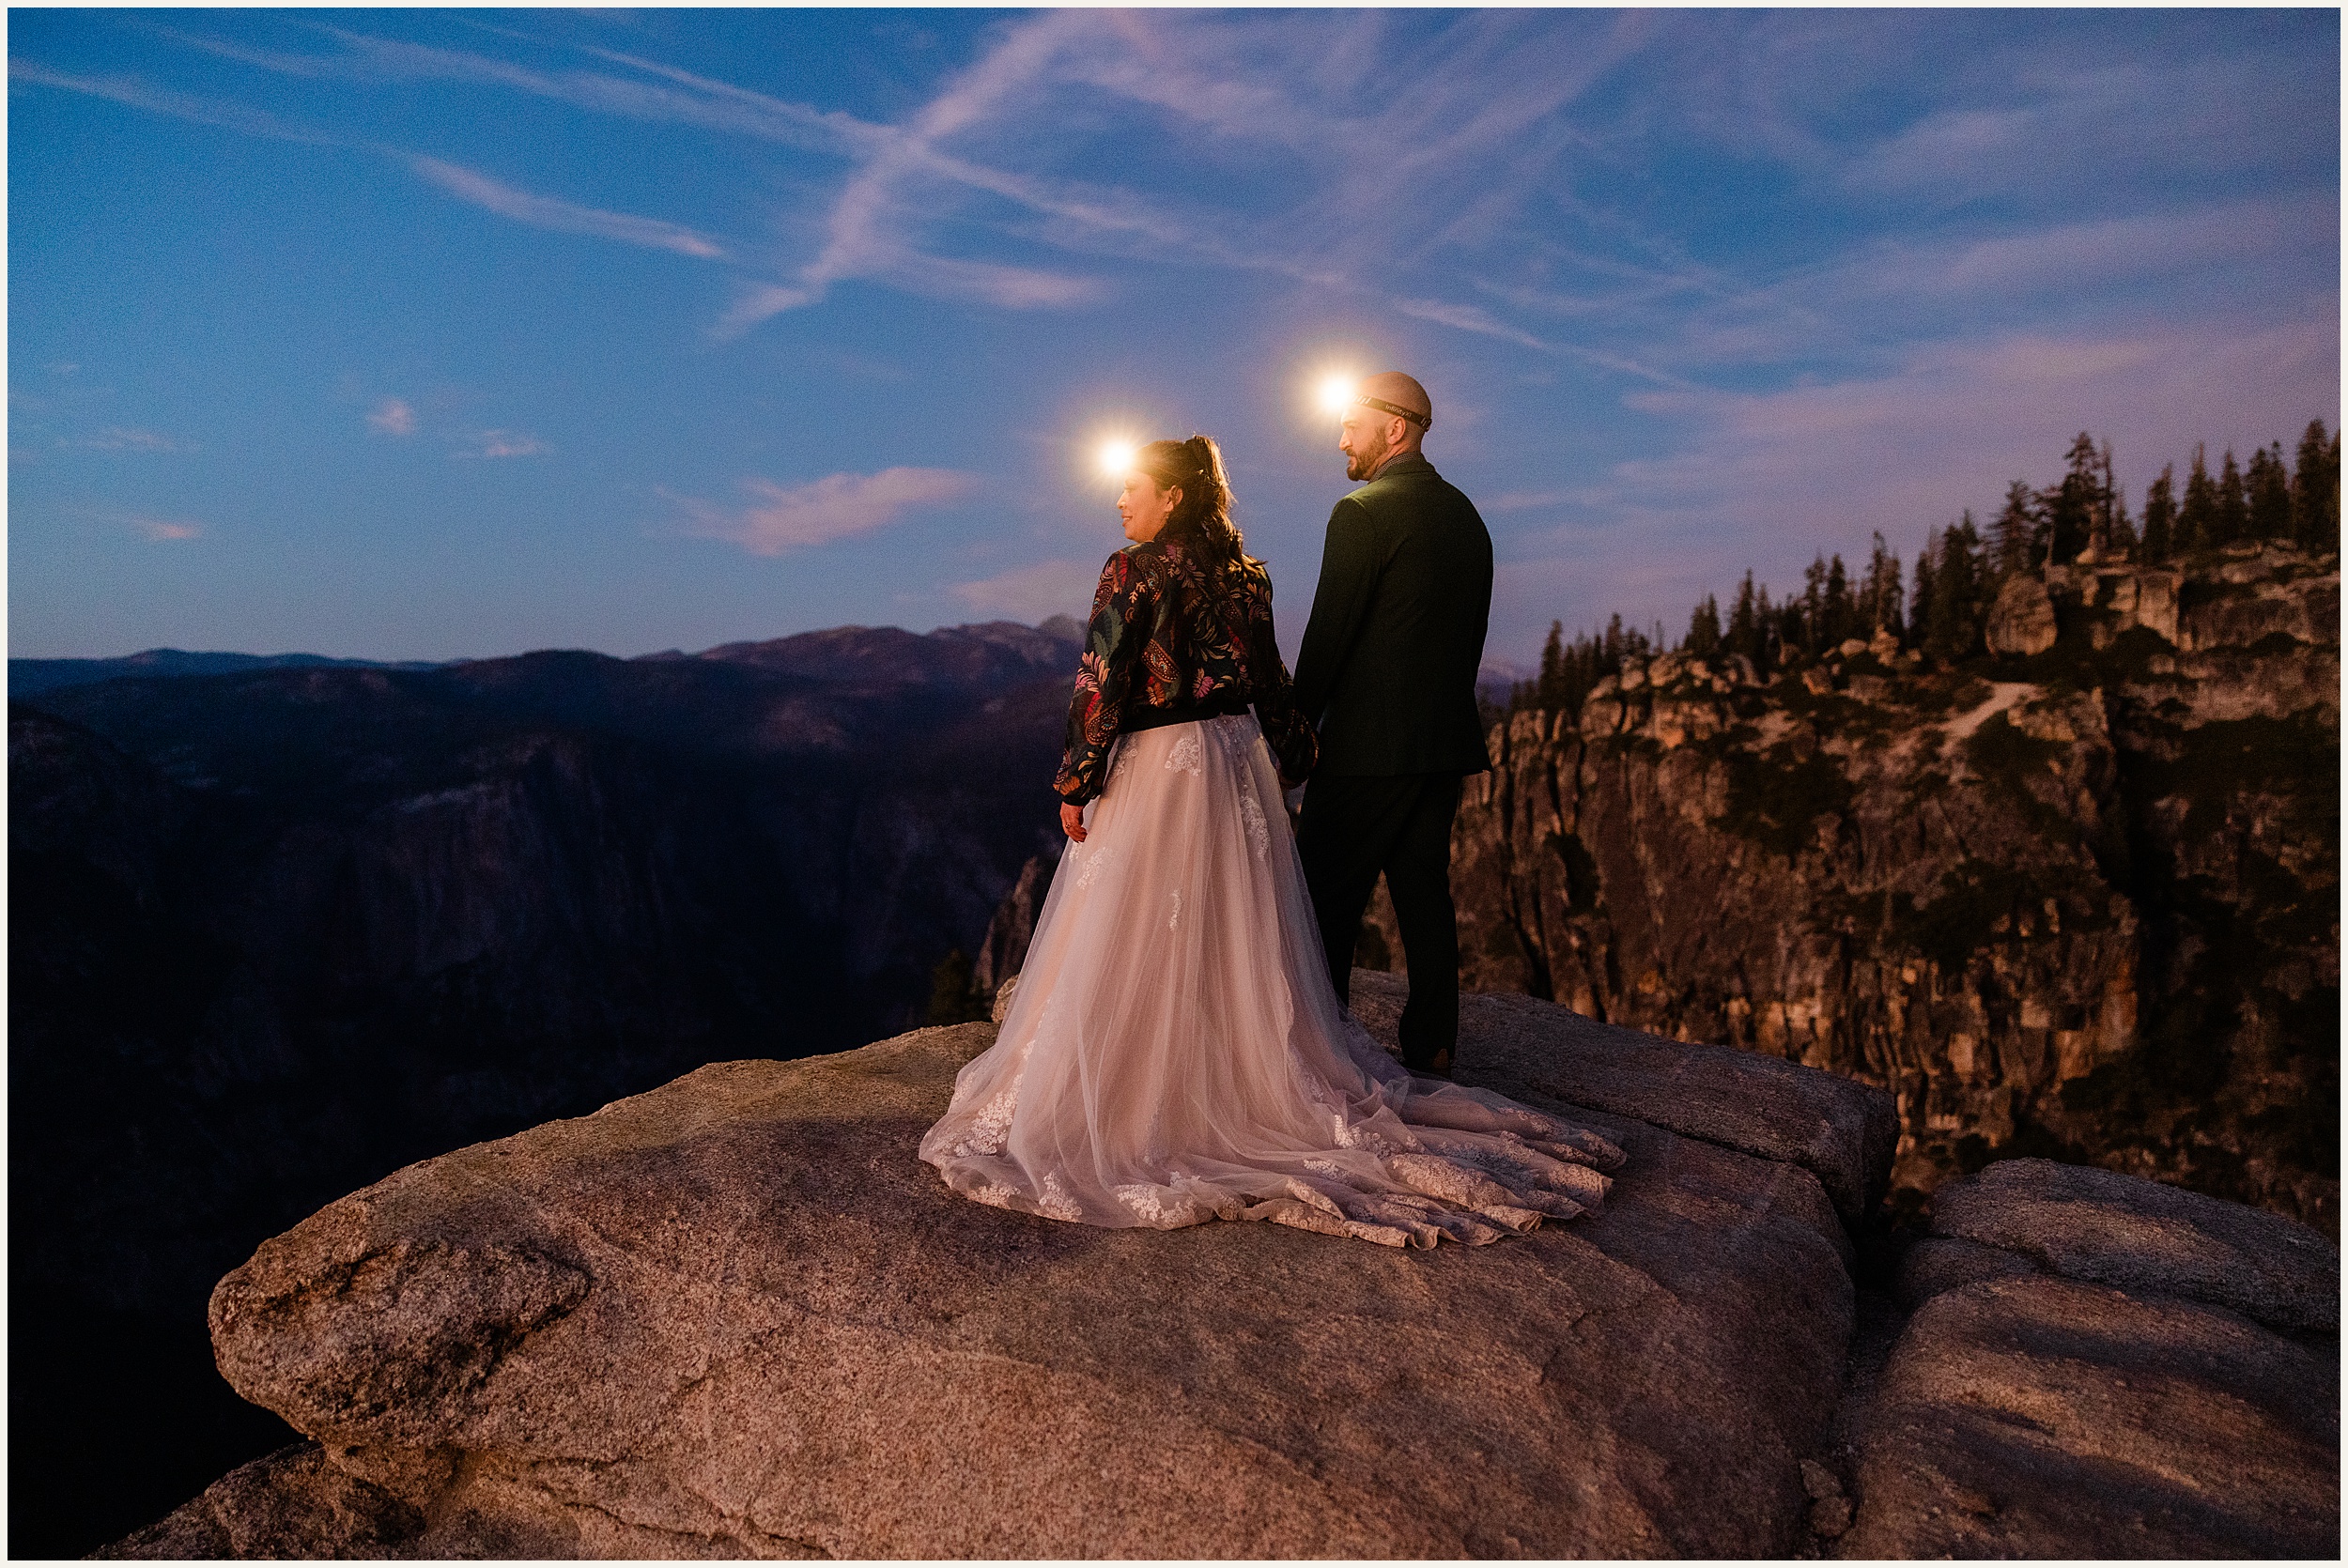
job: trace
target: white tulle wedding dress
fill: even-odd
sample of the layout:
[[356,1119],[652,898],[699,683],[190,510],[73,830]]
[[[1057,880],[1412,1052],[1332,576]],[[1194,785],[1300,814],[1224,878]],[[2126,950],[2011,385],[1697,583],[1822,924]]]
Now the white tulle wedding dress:
[[948,1114],[928,1131],[919,1151],[955,1191],[982,1203],[1104,1226],[1174,1228],[1218,1218],[1261,1220],[1394,1246],[1433,1246],[1443,1236],[1477,1244],[1596,1207],[1622,1154],[1603,1138],[1488,1092],[1410,1074],[1339,1007],[1329,982],[1275,769],[1252,714],[1147,729],[1117,740],[1104,793],[1088,810],[1088,839],[1064,851],[996,1044],[960,1071]]

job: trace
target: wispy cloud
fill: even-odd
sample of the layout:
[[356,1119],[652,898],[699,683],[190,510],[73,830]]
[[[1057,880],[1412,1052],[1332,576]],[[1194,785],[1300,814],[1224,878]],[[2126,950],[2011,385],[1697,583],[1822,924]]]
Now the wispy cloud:
[[490,459],[524,457],[548,454],[553,448],[534,438],[524,434],[499,430],[480,432],[470,447],[458,453],[461,457]]
[[754,500],[739,509],[726,509],[688,498],[677,498],[687,517],[687,533],[735,543],[754,555],[772,556],[875,530],[892,524],[909,510],[946,503],[968,496],[978,485],[976,475],[954,470],[897,467],[873,474],[836,473],[802,485],[783,486],[760,477],[744,480],[741,486]]
[[[824,299],[849,279],[1009,310],[1063,309],[1106,299],[1109,285],[1093,269],[940,243],[941,231],[1001,237],[994,250],[1025,249],[1267,272],[1354,296],[1405,316],[1656,380],[1659,375],[1627,356],[1545,340],[1479,306],[1385,284],[1403,247],[1490,238],[1542,182],[1573,131],[1544,121],[1639,46],[1642,23],[1590,26],[1563,69],[1521,23],[1470,16],[1446,29],[1443,46],[1416,56],[1409,94],[1378,94],[1383,18],[1262,18],[1241,23],[1165,14],[1062,11],[1018,21],[901,123],[882,124],[784,100],[616,50],[585,51],[619,71],[543,70],[491,56],[321,26],[345,53],[294,55],[161,28],[170,37],[226,59],[298,77],[477,82],[637,121],[674,123],[830,153],[852,165],[818,223],[814,254],[780,273],[745,281],[714,330],[721,338]],[[1034,128],[1062,123],[1073,98],[1106,92],[1194,135],[1305,156],[1319,177],[1301,207],[1248,220],[1039,172],[1059,148]],[[709,259],[748,259],[689,226],[546,197],[440,159],[379,148],[444,191],[518,222]],[[324,141],[250,113],[143,86],[58,81],[186,117]],[[1410,149],[1367,186],[1352,149],[1367,142]],[[1304,95],[1286,63],[1301,57],[1323,62]]]
[[336,145],[337,139],[269,114],[234,103],[193,96],[152,85],[128,76],[90,77],[57,71],[34,62],[10,58],[9,78],[96,97],[153,113],[262,137],[317,146]]
[[600,210],[522,191],[469,169],[422,155],[409,155],[409,165],[420,176],[464,200],[496,213],[536,227],[592,236],[706,259],[721,259],[727,252],[714,240],[687,228],[663,221]]
[[1008,570],[986,578],[951,585],[949,591],[976,613],[999,616],[1033,624],[1056,615],[1083,616],[1088,608],[1100,567],[1080,561],[1055,559]]
[[412,436],[418,428],[418,419],[412,407],[405,400],[395,397],[383,397],[366,416],[367,424],[378,433],[397,437]]
[[192,521],[145,516],[137,516],[130,519],[131,527],[149,541],[162,543],[188,541],[200,537],[204,531],[202,525]]
[[[728,253],[718,242],[686,226],[659,220],[607,211],[528,192],[440,159],[379,146],[370,149],[399,161],[421,177],[465,201],[520,223],[553,231],[581,234],[705,259],[724,259]],[[348,146],[353,144],[254,109],[153,86],[128,77],[91,78],[55,71],[33,63],[10,59],[11,78],[102,98],[142,110],[258,136],[317,146]],[[254,54],[224,48],[217,51],[242,59]]]
[[195,443],[132,427],[106,427],[94,436],[74,443],[90,450],[136,452],[157,453],[186,453],[198,450]]

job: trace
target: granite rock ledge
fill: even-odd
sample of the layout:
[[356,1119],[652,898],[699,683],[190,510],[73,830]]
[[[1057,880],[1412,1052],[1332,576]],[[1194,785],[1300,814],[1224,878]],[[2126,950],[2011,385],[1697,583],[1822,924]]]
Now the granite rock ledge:
[[[1460,1076],[1537,1102],[1572,1106],[1630,1157],[1603,1212],[1491,1247],[1399,1253],[1266,1224],[1110,1233],[971,1205],[949,1192],[912,1151],[993,1024],[926,1030],[826,1058],[718,1064],[597,1112],[417,1163],[311,1216],[220,1282],[210,1316],[217,1360],[241,1394],[284,1415],[311,1440],[250,1464],[103,1555],[125,1557],[1794,1556],[1863,1544],[1886,1556],[1966,1548],[1932,1533],[1949,1500],[1902,1485],[1895,1460],[1968,1357],[2039,1375],[2071,1350],[2012,1333],[2059,1309],[2029,1292],[2086,1290],[2170,1326],[2138,1356],[2188,1362],[2243,1428],[2290,1434],[2256,1466],[2217,1470],[2188,1529],[2143,1513],[2028,1542],[2067,1556],[2269,1549],[2337,1531],[2337,1424],[2320,1421],[2324,1331],[2273,1329],[2206,1299],[2168,1296],[2156,1268],[2114,1284],[2064,1279],[2068,1251],[2016,1254],[2016,1271],[1924,1297],[1879,1377],[1848,1379],[1860,1297],[1852,1239],[1891,1161],[1874,1090],[1798,1066],[1749,1082],[1750,1056],[1638,1036],[1615,1042],[1547,1003],[1473,996],[1464,1009]],[[2047,1460],[1984,1443],[1939,1456],[1932,1484],[1968,1500],[2020,1495],[1997,1468]],[[2300,1270],[2282,1285],[2296,1321],[2322,1321]],[[2173,1432],[2146,1465],[2215,1452]],[[1383,976],[1356,995],[1364,1022],[1380,1028]],[[2091,1419],[2043,1442],[2092,1447]]]

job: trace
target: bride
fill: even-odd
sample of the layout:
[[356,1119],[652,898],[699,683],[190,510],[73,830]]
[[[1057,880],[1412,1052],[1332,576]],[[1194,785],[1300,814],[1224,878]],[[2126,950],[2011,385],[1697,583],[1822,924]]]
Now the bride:
[[1219,450],[1206,436],[1142,447],[1117,506],[1132,546],[1111,556],[1100,577],[1057,785],[1069,842],[996,1045],[961,1069],[948,1113],[925,1134],[919,1152],[955,1191],[981,1203],[1103,1226],[1176,1228],[1217,1218],[1260,1220],[1394,1246],[1487,1242],[1597,1207],[1622,1155],[1605,1140],[1490,1093],[1409,1073],[1340,1008],[1331,986],[1281,792],[1311,772],[1318,748],[1274,640],[1269,575],[1243,551]]

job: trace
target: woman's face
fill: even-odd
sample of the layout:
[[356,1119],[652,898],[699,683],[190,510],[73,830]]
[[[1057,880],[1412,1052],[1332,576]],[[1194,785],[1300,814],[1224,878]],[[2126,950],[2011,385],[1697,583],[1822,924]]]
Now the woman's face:
[[1128,474],[1117,504],[1125,537],[1137,543],[1147,543],[1156,538],[1182,497],[1180,486],[1160,490],[1149,473],[1136,469]]

